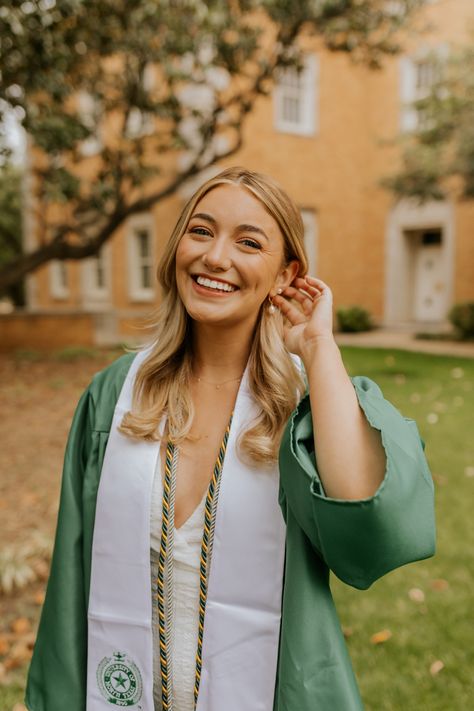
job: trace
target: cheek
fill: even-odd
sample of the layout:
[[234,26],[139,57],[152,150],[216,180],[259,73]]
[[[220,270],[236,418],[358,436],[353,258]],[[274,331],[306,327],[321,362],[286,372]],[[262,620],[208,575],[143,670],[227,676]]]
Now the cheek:
[[178,245],[175,258],[175,271],[177,280],[184,278],[186,272],[189,268],[194,258],[193,251],[191,247],[186,240],[184,236]]
[[278,255],[270,254],[272,255],[265,255],[267,258],[260,260],[258,264],[253,268],[255,286],[258,291],[268,293],[276,281],[281,269],[281,261]]
[[182,238],[177,247],[175,259],[176,269],[178,270],[183,267],[186,260],[186,246]]

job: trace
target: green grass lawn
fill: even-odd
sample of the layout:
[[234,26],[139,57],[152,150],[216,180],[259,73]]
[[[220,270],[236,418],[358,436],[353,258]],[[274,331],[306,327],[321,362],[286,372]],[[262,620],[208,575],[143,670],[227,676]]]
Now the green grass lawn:
[[[385,395],[403,414],[416,420],[426,445],[426,452],[435,481],[437,521],[437,552],[434,558],[406,566],[387,575],[366,591],[353,590],[333,577],[333,590],[342,624],[352,631],[347,641],[367,711],[466,711],[474,708],[474,555],[474,518],[472,512],[474,497],[474,360],[434,356],[397,351],[345,348],[342,354],[351,374],[367,374],[380,385]],[[384,628],[393,634],[384,644],[371,644],[370,636]],[[414,601],[408,594],[415,588],[424,592],[424,601]],[[435,660],[444,662],[444,668],[434,676],[429,672]],[[443,579],[449,584],[442,589],[434,589],[432,580]]]
[[[472,550],[474,543],[474,518],[471,511],[474,498],[474,451],[473,447],[474,415],[474,360],[374,349],[344,348],[343,355],[350,374],[366,374],[380,385],[385,395],[404,415],[417,419],[435,481],[438,537],[437,553],[434,558],[407,566],[389,574],[366,591],[356,591],[333,578],[332,585],[341,621],[348,634],[347,641],[367,711],[468,711],[474,708],[474,568]],[[11,711],[15,702],[22,700],[21,681],[8,688],[0,688],[0,711]],[[371,642],[371,635],[384,629],[390,630],[392,637],[377,646]],[[439,659],[445,666],[434,676],[430,671],[431,665]],[[415,588],[422,591],[425,599],[416,601],[408,593]],[[436,586],[433,582],[440,579],[447,582]],[[314,711],[342,711],[337,708]]]

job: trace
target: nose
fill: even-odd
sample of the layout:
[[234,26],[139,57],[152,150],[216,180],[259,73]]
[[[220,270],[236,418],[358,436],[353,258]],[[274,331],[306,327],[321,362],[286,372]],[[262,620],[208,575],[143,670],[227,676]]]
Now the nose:
[[204,265],[209,269],[215,271],[226,271],[231,267],[230,246],[225,239],[217,238],[208,243],[207,248],[202,257]]

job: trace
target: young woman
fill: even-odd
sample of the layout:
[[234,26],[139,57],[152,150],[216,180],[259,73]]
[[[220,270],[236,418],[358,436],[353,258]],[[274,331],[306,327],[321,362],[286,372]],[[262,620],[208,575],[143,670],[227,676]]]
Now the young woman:
[[50,580],[28,682],[27,704],[30,711],[100,711],[120,706],[143,711],[329,711],[355,711],[362,706],[329,588],[329,569],[349,584],[363,589],[389,570],[434,553],[433,487],[415,423],[404,419],[383,397],[378,387],[365,377],[348,378],[332,333],[332,298],[328,285],[306,273],[302,221],[296,206],[270,178],[235,167],[204,184],[184,208],[158,268],[163,295],[154,343],[135,355],[126,355],[93,379],[76,412],[67,449],[57,533]]

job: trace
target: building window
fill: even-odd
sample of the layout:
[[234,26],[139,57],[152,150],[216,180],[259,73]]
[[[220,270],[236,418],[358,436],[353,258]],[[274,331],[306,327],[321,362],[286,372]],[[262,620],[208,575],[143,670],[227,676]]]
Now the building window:
[[49,271],[50,279],[50,288],[51,296],[57,300],[66,300],[69,296],[69,286],[68,271],[66,263],[64,260],[59,260],[51,262]]
[[317,260],[317,224],[315,211],[310,209],[300,209],[304,227],[304,244],[308,260],[308,271],[310,275],[315,276],[316,274]]
[[154,258],[153,239],[151,225],[146,221],[139,221],[131,224],[129,235],[130,277],[130,295],[133,300],[141,300],[148,301],[154,298],[155,292],[153,280],[154,270]]
[[106,281],[105,270],[104,255],[100,253],[93,258],[92,265],[92,271],[94,287],[98,290],[104,290],[106,287]]
[[306,55],[303,67],[299,72],[293,67],[282,69],[278,72],[274,93],[274,120],[276,131],[301,135],[314,135],[317,129],[317,112],[316,108],[317,98],[318,64],[316,55]]
[[436,51],[422,52],[412,57],[403,57],[400,64],[401,74],[400,80],[401,86],[401,130],[405,132],[411,132],[426,128],[426,118],[422,109],[415,107],[415,103],[426,98],[434,85],[439,79],[441,64],[447,53],[446,46],[439,46]]
[[104,301],[109,297],[110,283],[109,252],[107,246],[101,249],[97,255],[85,260],[83,274],[83,285],[84,301],[89,302]]

